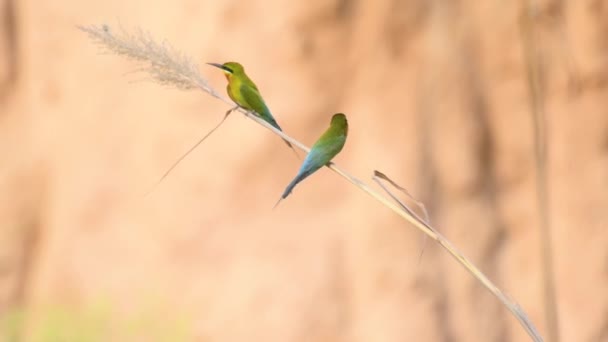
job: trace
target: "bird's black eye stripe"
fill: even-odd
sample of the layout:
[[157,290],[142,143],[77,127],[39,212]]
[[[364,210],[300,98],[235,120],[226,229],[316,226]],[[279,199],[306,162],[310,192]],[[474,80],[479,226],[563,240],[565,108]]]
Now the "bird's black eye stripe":
[[222,68],[230,73],[233,73],[233,70],[228,67],[224,66],[222,66]]

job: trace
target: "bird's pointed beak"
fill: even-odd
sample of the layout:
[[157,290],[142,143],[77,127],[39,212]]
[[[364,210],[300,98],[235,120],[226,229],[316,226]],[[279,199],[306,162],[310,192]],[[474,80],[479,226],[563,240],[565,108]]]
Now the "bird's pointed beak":
[[218,68],[223,70],[223,71],[231,73],[231,70],[230,70],[223,65],[222,64],[214,63],[205,63],[207,64]]

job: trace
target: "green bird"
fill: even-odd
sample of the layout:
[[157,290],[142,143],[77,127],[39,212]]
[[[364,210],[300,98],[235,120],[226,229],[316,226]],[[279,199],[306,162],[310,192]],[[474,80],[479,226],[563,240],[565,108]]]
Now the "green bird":
[[[241,107],[247,110],[252,111],[268,123],[280,131],[282,130],[272,115],[255,84],[246,74],[242,65],[236,62],[228,62],[223,64],[211,63],[206,63],[212,66],[222,69],[228,81],[227,90],[228,96],[238,105],[227,111],[224,117],[217,126],[207,133],[204,137],[200,139],[169,168],[157,182],[152,190],[158,186],[180,162],[217,129],[218,129],[231,112]],[[283,139],[288,146],[294,151],[295,155],[299,158],[298,153],[288,141]]]
[[[228,82],[227,88],[227,92],[229,96],[238,106],[230,110],[227,114],[240,107],[255,113],[265,121],[280,131],[282,130],[274,118],[254,82],[246,74],[243,66],[236,62],[227,62],[223,64],[213,63],[206,63],[209,65],[222,69]],[[291,144],[286,140],[284,140],[288,146],[294,150]]]
[[323,166],[329,163],[342,149],[346,140],[348,132],[348,123],[346,117],[343,113],[337,113],[332,116],[330,126],[320,138],[314,144],[304,160],[296,176],[286,188],[281,197],[275,206],[279,204],[280,201],[288,196],[296,185],[312,174]]

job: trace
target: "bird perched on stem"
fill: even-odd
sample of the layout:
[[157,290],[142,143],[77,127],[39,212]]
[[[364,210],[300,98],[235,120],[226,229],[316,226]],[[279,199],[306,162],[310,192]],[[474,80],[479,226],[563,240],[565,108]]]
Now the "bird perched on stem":
[[[164,180],[175,167],[189,154],[217,129],[221,126],[231,112],[240,107],[253,112],[278,130],[282,131],[264,101],[256,85],[246,74],[242,65],[236,62],[228,62],[223,64],[213,63],[206,63],[212,66],[222,69],[228,81],[227,90],[228,96],[238,105],[226,112],[224,118],[210,131],[202,138],[197,141],[188,151],[181,155],[157,182],[153,189]],[[299,159],[299,155],[291,144],[287,140],[283,139],[288,146],[292,149]]]
[[292,192],[293,188],[299,183],[319,169],[330,162],[342,149],[345,143],[348,132],[348,123],[346,117],[343,113],[337,113],[332,116],[330,126],[318,140],[317,140],[304,160],[302,165],[296,176],[286,188],[280,198],[275,205],[275,207]]
[[[227,62],[223,64],[211,63],[206,64],[222,69],[228,82],[227,89],[228,96],[238,105],[229,110],[226,115],[240,107],[253,112],[278,130],[282,130],[272,115],[254,82],[246,74],[243,66],[236,62]],[[287,145],[297,154],[290,142],[284,140]]]

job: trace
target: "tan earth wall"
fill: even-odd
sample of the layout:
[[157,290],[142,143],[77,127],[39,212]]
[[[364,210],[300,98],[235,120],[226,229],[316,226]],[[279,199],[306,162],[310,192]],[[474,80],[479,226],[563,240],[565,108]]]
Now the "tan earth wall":
[[194,0],[164,1],[0,0],[0,340],[20,341],[528,341],[528,336],[509,312],[439,246],[428,240],[422,258],[423,234],[325,167],[309,178],[273,211],[272,207],[301,164],[277,136],[239,114],[231,115],[223,126],[188,157],[147,197],[146,193],[177,158],[220,120],[228,106],[204,93],[159,86],[137,72],[138,66],[122,57],[101,52],[76,25],[108,24],[111,30],[134,32],[139,27],[190,56],[213,86],[223,93],[226,81],[219,71],[203,62],[240,61],[257,84],[278,122],[287,133],[310,146],[325,129],[333,112],[346,112],[350,125],[348,141],[335,163],[368,182],[374,169],[382,170],[426,204],[432,223],[501,288],[521,305],[546,339],[553,335],[547,325],[542,256],[541,205],[537,195],[534,113],[546,116],[548,213],[559,335],[562,341],[608,341],[608,2],[599,0],[553,1],[307,0]]

